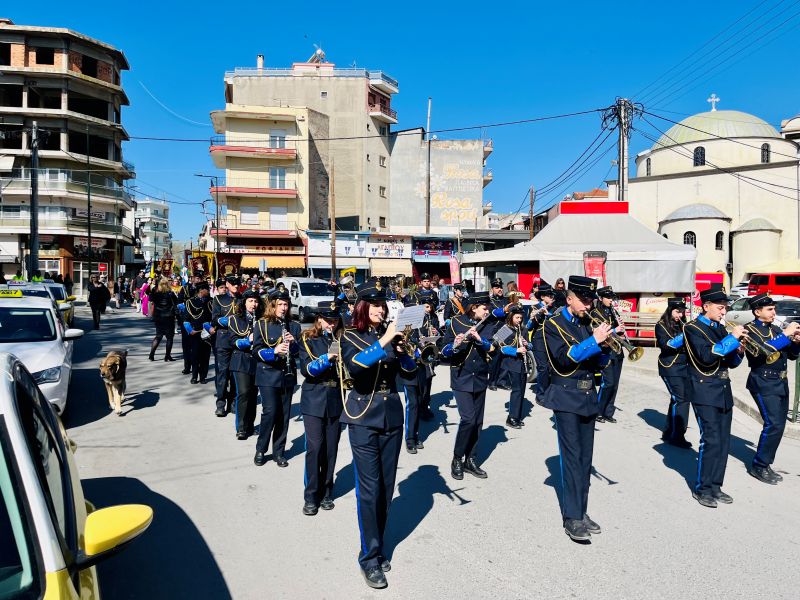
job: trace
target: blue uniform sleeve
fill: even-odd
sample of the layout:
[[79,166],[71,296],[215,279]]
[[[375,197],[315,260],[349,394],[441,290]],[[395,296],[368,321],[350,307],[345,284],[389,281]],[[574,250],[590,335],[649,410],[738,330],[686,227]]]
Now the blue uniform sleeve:
[[592,335],[578,344],[571,346],[566,355],[574,362],[579,363],[601,352],[601,348]]
[[229,317],[225,316],[218,318],[218,324],[222,327],[227,328],[228,326],[229,321]]
[[187,321],[186,320],[183,324],[184,330],[185,330],[187,334],[192,334],[193,330],[191,323]]
[[725,338],[713,345],[712,349],[712,353],[721,356],[725,356],[736,350],[740,347],[740,342],[732,334],[728,334]]
[[672,347],[670,348],[676,349],[680,348],[684,346],[684,334],[682,333],[667,341],[667,346]]
[[250,340],[246,338],[236,340],[235,344],[238,349],[245,352],[250,350],[252,346]]
[[182,312],[186,311],[185,310],[185,303],[180,303],[177,305],[177,309]]
[[455,352],[455,350],[453,344],[448,344],[443,347],[442,351],[442,355],[445,357],[449,358],[453,356]]
[[497,318],[504,318],[506,313],[505,312],[504,308],[500,307],[502,308],[496,308],[492,311],[492,315]]
[[331,367],[331,363],[328,358],[327,354],[321,356],[315,360],[309,363],[307,369],[309,374],[313,377],[318,377],[326,370]]
[[357,363],[364,367],[370,367],[387,357],[385,350],[381,346],[379,342],[374,342],[374,343],[359,353],[353,358],[353,362]]
[[263,348],[258,351],[258,356],[262,361],[267,362],[275,362],[276,356],[273,348]]
[[506,356],[516,356],[517,352],[517,348],[514,346],[505,346],[501,348],[501,353]]
[[791,343],[788,337],[781,333],[781,334],[765,343],[777,351],[779,351],[787,347]]
[[484,351],[489,351],[491,347],[492,343],[491,340],[485,339],[487,338],[481,338],[482,342],[482,346]]
[[451,319],[446,319],[445,322],[445,326],[449,327],[451,323]]
[[210,331],[212,327],[212,324],[209,322],[205,322],[207,323],[203,323],[202,327],[206,332],[211,333]]

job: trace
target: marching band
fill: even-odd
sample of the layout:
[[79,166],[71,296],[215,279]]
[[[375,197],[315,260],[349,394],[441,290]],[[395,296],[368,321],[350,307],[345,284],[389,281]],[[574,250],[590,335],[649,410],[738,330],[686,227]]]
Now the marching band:
[[[278,285],[263,296],[256,287],[241,291],[236,276],[217,280],[213,300],[207,283],[198,278],[183,287],[173,287],[185,358],[184,369],[194,383],[207,378],[210,349],[215,355],[215,415],[233,413],[237,440],[246,440],[255,434],[256,403],[262,405],[254,464],[265,465],[271,438],[272,458],[280,468],[288,465],[285,449],[298,368],[302,375],[300,410],[305,436],[303,515],[334,509],[334,476],[341,433],[346,425],[353,457],[360,548],[357,559],[368,587],[385,588],[391,566],[383,547],[401,448],[414,455],[424,448],[419,421],[432,419],[431,388],[438,363],[446,366],[459,417],[450,469],[453,479],[489,477],[477,460],[488,390],[508,390],[507,428],[520,429],[524,426],[526,388],[534,391],[535,403],[553,412],[561,469],[560,509],[564,531],[573,541],[587,543],[602,528],[587,514],[596,422],[617,423],[614,414],[623,363],[639,360],[643,352],[628,340],[612,286],[598,287],[595,278],[574,275],[552,287],[542,281],[532,293],[533,302],[521,302],[523,294],[514,290],[505,295],[502,279],[491,280],[491,293],[466,291],[462,284],[452,285],[452,296],[442,300],[443,322],[438,319],[439,296],[426,272],[417,286],[408,286],[404,275],[387,280],[372,278],[357,286],[352,276],[331,282],[333,301],[317,305],[312,326],[304,331],[291,317],[289,293]],[[701,434],[693,496],[703,507],[714,507],[734,501],[722,488],[729,450],[733,403],[730,372],[748,358],[747,388],[761,413],[764,426],[748,473],[765,484],[776,485],[783,479],[772,467],[784,430],[788,408],[787,363],[800,357],[800,323],[784,323],[775,315],[775,301],[763,293],[748,300],[755,320],[743,327],[725,322],[729,297],[718,285],[700,293],[701,314],[687,322],[685,300],[671,297],[653,332],[658,355],[658,372],[670,397],[661,440],[680,449],[692,448],[686,436],[691,407]],[[386,303],[425,307],[421,327],[398,330]]]

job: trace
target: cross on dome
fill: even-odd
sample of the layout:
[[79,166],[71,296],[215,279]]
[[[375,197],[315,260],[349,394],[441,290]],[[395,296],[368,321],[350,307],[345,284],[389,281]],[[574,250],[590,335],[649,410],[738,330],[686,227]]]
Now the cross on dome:
[[716,108],[716,104],[722,100],[718,97],[717,97],[715,93],[712,93],[710,97],[706,100],[712,105],[712,107],[711,111],[713,112],[717,110]]

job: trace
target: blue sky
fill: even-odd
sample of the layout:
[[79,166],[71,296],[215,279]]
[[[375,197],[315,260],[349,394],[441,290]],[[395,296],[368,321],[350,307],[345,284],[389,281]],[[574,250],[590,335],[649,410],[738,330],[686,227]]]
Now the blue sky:
[[[132,104],[123,110],[123,123],[131,136],[205,138],[213,135],[208,112],[224,107],[222,78],[226,70],[255,64],[256,54],[264,53],[266,66],[285,67],[308,58],[320,43],[332,63],[384,70],[399,81],[400,92],[393,100],[401,129],[424,125],[428,95],[433,98],[432,130],[527,119],[609,106],[617,96],[632,96],[655,80],[664,97],[644,97],[646,107],[672,118],[708,110],[706,99],[714,91],[722,100],[718,108],[748,111],[775,125],[800,111],[800,81],[796,76],[796,42],[800,8],[794,0],[754,0],[701,4],[677,0],[668,3],[630,2],[620,12],[601,2],[542,3],[428,2],[173,2],[142,0],[132,3],[87,1],[79,4],[59,2],[6,3],[0,14],[22,24],[68,27],[111,44],[124,51],[132,67],[122,80]],[[563,172],[600,133],[600,117],[589,115],[555,121],[476,130],[449,137],[492,137],[495,150],[487,164],[495,174],[484,195],[501,211],[517,210],[529,185],[540,188]],[[215,173],[206,144],[130,141],[124,147],[125,158],[136,164],[138,191],[173,200],[171,226],[176,240],[196,236],[205,220],[199,206],[177,204],[208,199],[207,184],[192,173]],[[544,202],[569,192],[599,186],[611,168],[612,151],[577,179],[566,181],[536,202]],[[631,156],[652,143],[634,133]],[[700,47],[745,14],[744,19],[704,47]],[[688,56],[692,57],[661,80],[657,78]],[[650,119],[664,130],[670,124]]]

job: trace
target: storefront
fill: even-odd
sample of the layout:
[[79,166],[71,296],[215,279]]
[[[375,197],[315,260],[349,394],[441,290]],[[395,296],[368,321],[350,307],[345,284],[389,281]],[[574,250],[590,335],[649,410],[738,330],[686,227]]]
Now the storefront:
[[219,255],[220,271],[226,274],[268,275],[274,278],[289,276],[304,276],[306,272],[305,245],[299,237],[293,240],[281,240],[277,242],[257,240],[238,240],[234,243],[222,244]]
[[418,281],[422,273],[439,276],[441,283],[452,283],[451,270],[451,258],[455,258],[455,241],[451,239],[433,238],[417,238],[413,238],[412,247],[413,275]]
[[372,234],[368,241],[367,248],[370,264],[370,275],[378,277],[394,277],[398,275],[409,277],[413,276],[413,267],[411,259],[412,253],[412,242],[410,236],[404,236],[381,234]]
[[336,273],[332,271],[331,248],[331,233],[326,231],[308,231],[308,264],[309,276],[328,280],[332,278],[339,280],[342,271],[355,268],[355,283],[361,283],[368,278],[370,265],[367,257],[369,232],[336,232]]

